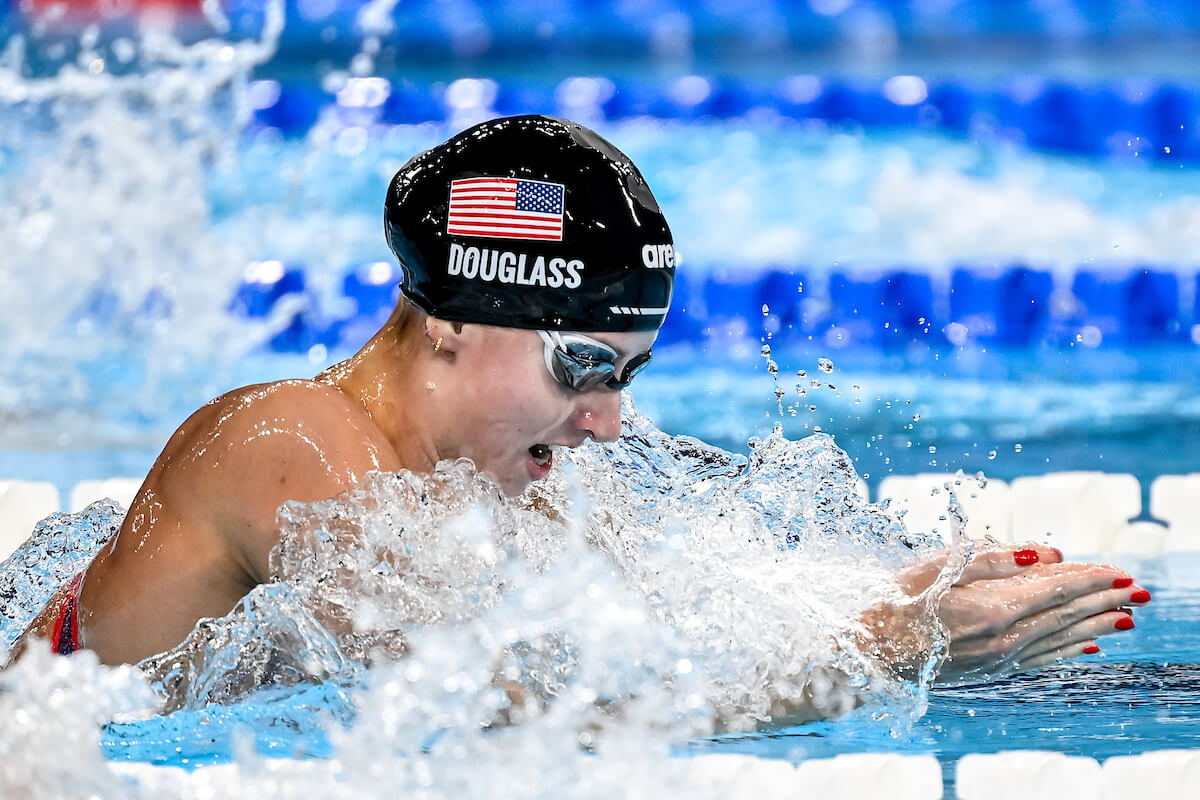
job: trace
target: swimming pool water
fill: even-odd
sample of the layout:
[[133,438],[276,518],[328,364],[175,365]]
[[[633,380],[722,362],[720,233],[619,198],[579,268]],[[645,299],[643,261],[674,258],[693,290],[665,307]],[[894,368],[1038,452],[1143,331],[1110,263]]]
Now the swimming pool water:
[[[548,99],[559,87],[509,73],[497,86],[471,76],[438,77],[438,121],[409,127],[383,124],[361,108],[328,105],[303,140],[269,127],[263,112],[245,130],[229,123],[225,96],[145,129],[137,115],[114,117],[77,150],[63,149],[59,134],[14,116],[1,123],[0,185],[38,189],[8,226],[14,261],[0,281],[12,303],[4,323],[19,352],[0,367],[0,475],[52,480],[64,489],[83,478],[143,474],[170,432],[192,408],[230,387],[271,378],[315,373],[341,352],[323,345],[294,356],[257,347],[295,318],[242,319],[229,307],[251,261],[277,260],[302,270],[308,284],[299,314],[318,325],[346,309],[340,281],[355,265],[389,257],[379,232],[379,205],[388,177],[409,156],[491,109],[485,97]],[[1076,272],[1148,266],[1180,277],[1179,320],[1200,322],[1194,288],[1200,222],[1195,165],[1115,144],[1119,159],[1104,161],[1030,151],[1012,136],[864,129],[853,119],[798,120],[759,114],[723,119],[642,119],[634,101],[630,117],[598,123],[645,171],[674,224],[686,271],[701,278],[769,269],[804,271],[810,280],[896,268],[945,282],[957,266],[1028,265],[1054,275],[1061,289]],[[871,484],[890,473],[959,469],[1002,478],[1082,467],[1134,473],[1146,487],[1156,474],[1194,471],[1200,431],[1199,351],[1186,335],[1166,346],[1076,346],[1058,341],[1014,348],[973,345],[839,348],[825,338],[770,339],[782,375],[773,382],[759,351],[764,334],[752,312],[732,327],[658,352],[655,368],[634,387],[639,406],[669,432],[692,434],[737,451],[778,422],[795,438],[819,428],[834,433]],[[769,733],[690,742],[677,752],[741,752],[792,759],[858,751],[933,752],[948,771],[960,754],[1022,747],[1103,756],[1198,745],[1197,662],[1200,650],[1200,560],[1174,555],[1130,565],[1156,595],[1132,632],[1105,646],[1102,657],[978,687],[933,690],[927,715],[896,734],[868,708],[842,720]],[[256,749],[275,756],[329,756],[328,722],[351,720],[367,687],[326,684],[300,691],[266,689],[242,704],[110,724],[102,737],[107,758],[189,766],[231,760],[252,736]],[[98,167],[102,191],[83,208],[55,180],[21,183],[64,151],[85,156],[67,164],[66,183]],[[682,85],[674,80],[626,87],[671,102],[669,116],[688,117],[671,96]],[[199,137],[164,135],[182,120],[200,127]],[[837,364],[832,375],[817,375],[822,356]],[[856,81],[828,82],[849,98]],[[78,240],[51,234],[70,221]]]
[[[1013,750],[1047,750],[1102,759],[1162,749],[1200,747],[1200,707],[1194,702],[1200,681],[1200,555],[1177,554],[1164,558],[1117,558],[1155,594],[1152,605],[1136,612],[1137,627],[1127,635],[1101,640],[1103,654],[1065,665],[973,686],[934,688],[927,713],[908,730],[897,734],[865,708],[837,721],[816,723],[764,733],[721,736],[680,746],[676,754],[739,753],[796,761],[852,752],[891,752],[936,755],[942,764],[947,787],[953,787],[953,767],[962,755]],[[107,758],[168,765],[197,766],[231,761],[249,727],[259,753],[280,757],[328,757],[331,751],[324,729],[331,721],[354,719],[353,688],[329,684],[298,691],[266,690],[237,706],[176,713],[164,718],[109,725],[102,739]]]

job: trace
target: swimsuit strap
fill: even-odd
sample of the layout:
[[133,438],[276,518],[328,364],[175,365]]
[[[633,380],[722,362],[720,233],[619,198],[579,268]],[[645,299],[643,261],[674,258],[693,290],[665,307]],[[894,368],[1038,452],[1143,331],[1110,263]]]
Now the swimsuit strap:
[[82,571],[72,579],[67,588],[54,629],[52,641],[52,652],[63,655],[68,655],[79,649],[77,615],[77,605],[84,575]]

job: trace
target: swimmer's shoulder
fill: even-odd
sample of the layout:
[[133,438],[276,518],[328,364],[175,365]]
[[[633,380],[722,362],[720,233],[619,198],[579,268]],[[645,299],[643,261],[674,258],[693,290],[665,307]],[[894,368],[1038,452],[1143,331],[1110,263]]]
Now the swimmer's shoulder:
[[230,451],[291,449],[296,448],[325,452],[326,458],[345,458],[375,469],[398,470],[401,466],[389,441],[361,404],[330,382],[318,379],[288,379],[240,387],[217,397],[198,410],[181,426],[173,438],[179,440],[176,447],[218,456]]
[[214,399],[192,415],[173,436],[147,480],[161,490],[166,503],[182,509],[199,525],[219,532],[256,582],[264,579],[268,551],[278,539],[276,512],[287,501],[309,502],[327,499],[356,484],[370,471],[397,471],[402,468],[391,444],[362,407],[334,385],[318,380],[294,379],[241,387]]
[[393,447],[362,406],[333,385],[317,380],[294,379],[241,387],[212,400],[183,423],[167,445],[149,477],[169,494],[186,495],[191,502],[216,505],[223,515],[250,511],[270,522],[278,505],[287,500],[309,501],[325,499],[359,482],[370,470],[397,471],[402,467]]

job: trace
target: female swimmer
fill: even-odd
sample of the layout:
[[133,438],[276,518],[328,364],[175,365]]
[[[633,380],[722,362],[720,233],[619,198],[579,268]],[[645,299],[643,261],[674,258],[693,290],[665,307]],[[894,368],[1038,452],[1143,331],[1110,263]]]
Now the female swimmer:
[[[532,115],[485,122],[412,159],[394,176],[385,201],[385,235],[403,270],[402,296],[389,320],[356,355],[309,380],[288,380],[236,389],[199,409],[174,433],[144,481],[116,538],[50,602],[27,631],[61,653],[88,647],[106,664],[133,663],[179,644],[201,618],[224,616],[255,585],[269,580],[268,555],[279,539],[275,512],[284,501],[320,501],[347,489],[372,470],[429,472],[442,459],[469,458],[509,496],[515,496],[552,469],[555,448],[574,448],[587,439],[610,442],[620,435],[621,390],[649,362],[652,345],[669,306],[675,271],[672,236],[648,185],[628,158],[597,134],[576,124]],[[951,640],[945,680],[1011,665],[1034,666],[1092,651],[1097,637],[1132,627],[1127,607],[1145,594],[1120,568],[1066,563],[1054,548],[1031,546],[990,549],[976,558],[939,606]],[[902,612],[883,607],[866,622],[881,635],[894,637],[899,661],[907,628]],[[900,577],[905,588],[917,594],[936,576],[936,563],[910,569]]]

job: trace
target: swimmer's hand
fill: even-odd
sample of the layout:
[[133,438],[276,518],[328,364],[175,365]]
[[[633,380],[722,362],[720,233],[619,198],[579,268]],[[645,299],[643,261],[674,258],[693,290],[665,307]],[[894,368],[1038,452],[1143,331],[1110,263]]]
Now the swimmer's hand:
[[[1096,638],[1132,628],[1131,606],[1144,605],[1151,597],[1125,571],[1111,565],[1064,562],[1060,551],[1047,545],[1029,544],[988,548],[977,553],[955,585],[942,598],[937,611],[949,635],[949,653],[936,679],[940,683],[964,683],[1036,668],[1097,651]],[[904,665],[904,651],[914,653],[917,608],[875,608],[863,617],[868,631],[876,630],[875,642],[894,641],[894,663]],[[902,571],[898,577],[902,589],[914,598],[933,584],[947,556],[942,555]]]

